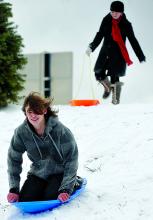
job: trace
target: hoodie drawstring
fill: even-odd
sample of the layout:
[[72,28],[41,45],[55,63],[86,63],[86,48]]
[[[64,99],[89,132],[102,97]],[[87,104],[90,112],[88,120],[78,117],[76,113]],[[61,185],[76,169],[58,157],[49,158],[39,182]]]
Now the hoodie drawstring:
[[[53,145],[59,156],[62,161],[63,159],[63,158],[60,152],[57,147],[57,146],[54,141],[50,134],[48,132],[48,135],[53,144]],[[32,132],[32,136],[37,148],[41,158],[42,160],[43,158],[41,151],[37,142]]]
[[37,148],[40,155],[41,159],[43,159],[43,157],[39,147],[36,140],[35,139],[33,134],[32,132],[32,136]]
[[51,133],[48,133],[49,137],[51,140],[55,148],[59,155],[61,160],[63,160],[63,158],[60,152],[57,147],[57,146],[54,141],[50,134]]

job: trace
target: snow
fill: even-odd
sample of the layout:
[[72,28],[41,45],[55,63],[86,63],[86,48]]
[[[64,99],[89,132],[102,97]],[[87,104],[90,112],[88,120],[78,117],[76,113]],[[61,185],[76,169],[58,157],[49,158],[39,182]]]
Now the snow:
[[[70,203],[52,211],[35,215],[23,214],[19,212],[16,208],[12,207],[7,203],[6,198],[8,191],[8,187],[6,159],[10,140],[14,130],[24,119],[24,115],[21,110],[21,106],[10,106],[0,110],[1,131],[0,148],[0,177],[1,181],[0,202],[0,219],[33,219],[75,220],[79,219],[82,220],[86,219],[91,220],[124,220],[153,220],[153,214],[152,206],[153,202],[153,172],[152,168],[153,160],[153,122],[153,104],[121,104],[116,106],[104,103],[97,106],[87,107],[55,106],[56,109],[59,109],[59,119],[68,127],[72,130],[78,144],[79,152],[79,166],[78,175],[87,178],[88,182],[87,187],[84,193]],[[25,155],[24,160],[22,178],[22,183],[25,179],[30,162]]]
[[[135,34],[147,58],[147,63],[140,64],[127,41],[127,47],[134,64],[127,69],[127,76],[122,78],[125,83],[121,97],[121,104],[116,106],[110,104],[110,98],[106,101],[97,106],[91,107],[86,107],[56,106],[59,110],[59,117],[62,122],[72,130],[78,144],[79,152],[79,166],[78,175],[82,176],[87,178],[88,182],[85,192],[69,204],[63,206],[51,212],[42,213],[37,215],[24,215],[7,203],[6,197],[9,189],[7,175],[7,166],[6,161],[9,144],[14,130],[24,119],[24,115],[21,111],[21,106],[12,105],[6,108],[0,110],[0,119],[1,123],[0,132],[1,136],[0,141],[0,179],[1,183],[0,194],[0,219],[15,220],[28,219],[57,220],[152,220],[153,218],[153,171],[152,167],[153,163],[153,92],[152,85],[153,79],[152,68],[153,46],[152,42],[153,32],[150,27],[152,26],[152,14],[153,0],[144,1],[134,0],[124,1],[127,18],[132,22]],[[111,0],[97,0],[93,1],[83,0],[58,0],[54,1],[47,0],[43,1],[31,0],[22,1],[18,0],[4,0],[13,4],[13,20],[18,26],[18,31],[23,38],[25,47],[23,53],[40,53],[44,51],[54,52],[59,51],[72,51],[74,55],[73,94],[75,98],[91,98],[101,99],[102,91],[101,86],[96,83],[92,69],[98,54],[100,47],[92,54],[90,62],[84,53],[88,45],[93,39],[100,25],[102,18],[108,13]],[[25,179],[30,163],[25,154],[24,160],[21,185]],[[91,84],[93,84],[94,94],[91,94]],[[77,97],[75,95],[78,90]],[[80,85],[80,78],[82,81]]]

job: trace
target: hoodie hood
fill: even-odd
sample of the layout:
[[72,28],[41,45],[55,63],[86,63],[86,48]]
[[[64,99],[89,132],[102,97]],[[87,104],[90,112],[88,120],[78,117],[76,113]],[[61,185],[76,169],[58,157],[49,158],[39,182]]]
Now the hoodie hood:
[[[46,136],[58,123],[60,123],[58,119],[58,117],[49,117],[46,123],[45,132]],[[30,132],[35,133],[35,131],[33,127],[28,121],[26,118],[23,123],[23,124]]]

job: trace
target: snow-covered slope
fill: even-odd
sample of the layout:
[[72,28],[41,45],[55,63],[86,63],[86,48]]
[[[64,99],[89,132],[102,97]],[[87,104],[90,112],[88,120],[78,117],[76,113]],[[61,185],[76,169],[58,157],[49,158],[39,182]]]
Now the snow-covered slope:
[[[1,123],[0,134],[0,219],[14,220],[24,219],[85,220],[85,219],[92,220],[153,220],[153,214],[152,208],[153,200],[153,172],[152,168],[153,160],[153,93],[152,84],[153,80],[152,67],[153,47],[152,40],[153,36],[152,25],[152,15],[153,1],[124,0],[126,17],[132,22],[135,34],[147,58],[147,62],[140,65],[127,41],[128,49],[133,60],[134,64],[127,69],[127,76],[122,79],[125,83],[121,97],[121,104],[117,106],[110,105],[110,98],[99,106],[93,107],[81,107],[59,106],[59,119],[72,130],[77,140],[79,151],[79,167],[78,174],[87,178],[88,182],[87,188],[84,194],[71,203],[56,210],[35,216],[23,215],[7,204],[6,197],[8,190],[7,170],[6,159],[10,140],[14,130],[23,120],[24,116],[21,110],[21,106],[9,106],[8,108],[0,110],[0,119]],[[43,51],[55,52],[58,51],[72,51],[74,54],[74,82],[73,91],[75,98],[92,98],[90,79],[94,88],[95,98],[101,99],[102,93],[102,87],[96,83],[94,75],[90,76],[90,61],[92,69],[100,47],[93,53],[90,60],[84,54],[88,44],[93,38],[99,27],[102,17],[109,12],[110,0],[97,0],[93,1],[83,0],[47,0],[43,1],[29,0],[24,1],[18,0],[4,0],[13,4],[13,20],[18,26],[18,31],[23,37],[25,46],[24,53],[39,53]],[[23,183],[30,163],[25,155],[21,183]],[[80,84],[79,95],[77,92]],[[138,103],[148,103],[146,104],[136,104]]]
[[[34,216],[30,215],[23,215],[7,204],[6,197],[8,190],[7,171],[6,160],[9,143],[14,130],[23,120],[24,116],[21,110],[21,106],[11,106],[0,111],[0,117],[1,125],[0,132],[1,136],[0,141],[0,178],[1,182],[0,191],[0,219],[9,219],[13,220],[26,219],[38,219],[47,220],[52,219],[61,220],[102,220],[153,220],[153,214],[152,208],[153,200],[153,171],[152,167],[153,161],[153,105],[145,104],[121,104],[117,106],[102,104],[101,105],[92,107],[81,107],[59,106],[59,118],[65,125],[71,129],[75,136],[79,150],[79,167],[78,174],[87,178],[88,184],[85,192],[78,198],[71,203],[53,211]],[[30,163],[25,155],[24,159],[22,181],[23,182]]]

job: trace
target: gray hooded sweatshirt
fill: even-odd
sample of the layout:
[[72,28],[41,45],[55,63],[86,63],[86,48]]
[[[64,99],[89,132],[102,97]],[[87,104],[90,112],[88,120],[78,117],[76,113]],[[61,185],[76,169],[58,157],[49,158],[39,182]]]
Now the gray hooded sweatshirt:
[[22,171],[23,154],[26,152],[28,157],[32,163],[30,169],[28,173],[36,176],[46,180],[50,175],[55,174],[64,174],[59,191],[66,190],[70,193],[72,193],[75,184],[77,171],[78,167],[78,149],[73,135],[70,130],[66,127],[59,121],[57,117],[49,117],[46,126],[43,138],[39,137],[28,124],[26,119],[19,127],[15,129],[8,152],[8,169],[9,183],[10,189],[15,188],[19,190],[20,186],[20,174]]

